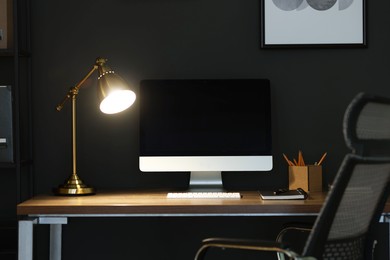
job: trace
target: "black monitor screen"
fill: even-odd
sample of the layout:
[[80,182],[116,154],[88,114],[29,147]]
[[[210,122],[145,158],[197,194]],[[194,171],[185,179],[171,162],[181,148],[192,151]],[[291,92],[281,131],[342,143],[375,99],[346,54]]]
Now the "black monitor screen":
[[145,80],[141,82],[139,97],[140,107],[140,155],[145,156],[229,156],[252,155],[271,155],[270,85],[268,79],[230,79],[228,80]]

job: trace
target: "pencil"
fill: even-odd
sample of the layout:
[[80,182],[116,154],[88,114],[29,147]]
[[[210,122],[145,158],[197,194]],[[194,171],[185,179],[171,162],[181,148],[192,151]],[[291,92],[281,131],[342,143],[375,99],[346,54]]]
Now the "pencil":
[[296,166],[299,166],[298,163],[295,158],[293,160]]
[[298,157],[298,166],[305,166],[305,164],[302,152],[303,151],[299,150]]
[[321,164],[325,158],[327,154],[327,152],[325,152],[321,158],[317,165],[321,165]]
[[301,166],[301,152],[299,149],[298,156],[298,166]]
[[293,166],[294,165],[287,157],[283,152],[283,156],[286,161],[287,162],[289,166]]

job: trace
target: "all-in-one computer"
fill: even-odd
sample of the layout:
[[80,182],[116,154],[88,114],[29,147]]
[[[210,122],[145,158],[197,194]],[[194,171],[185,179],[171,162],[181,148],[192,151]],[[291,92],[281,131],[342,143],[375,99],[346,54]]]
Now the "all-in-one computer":
[[268,79],[201,79],[189,80],[185,79],[171,80],[143,80],[140,85],[139,97],[140,109],[140,153],[139,162],[141,172],[191,172],[190,183],[190,189],[208,189],[215,190],[223,187],[221,172],[226,171],[240,172],[245,171],[270,171],[272,167],[271,138],[270,85]]

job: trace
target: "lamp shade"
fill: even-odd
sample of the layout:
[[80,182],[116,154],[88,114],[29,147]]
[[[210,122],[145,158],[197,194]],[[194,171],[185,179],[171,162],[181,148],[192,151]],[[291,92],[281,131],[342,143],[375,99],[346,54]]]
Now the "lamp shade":
[[134,102],[136,98],[135,94],[129,87],[122,78],[107,66],[104,64],[105,60],[100,63],[98,62],[98,66],[99,75],[98,80],[98,94],[100,102],[100,109],[103,113],[110,114],[114,114],[122,111],[130,107]]

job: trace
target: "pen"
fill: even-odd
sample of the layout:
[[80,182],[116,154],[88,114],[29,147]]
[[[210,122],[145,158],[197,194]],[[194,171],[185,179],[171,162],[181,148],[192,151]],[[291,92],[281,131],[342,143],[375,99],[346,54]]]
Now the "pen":
[[321,165],[321,164],[325,158],[327,154],[327,152],[325,152],[321,158],[317,165]]

